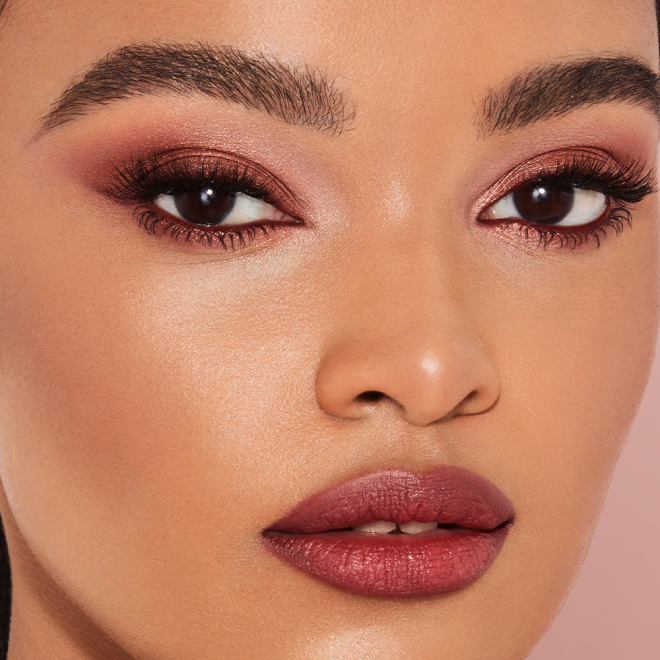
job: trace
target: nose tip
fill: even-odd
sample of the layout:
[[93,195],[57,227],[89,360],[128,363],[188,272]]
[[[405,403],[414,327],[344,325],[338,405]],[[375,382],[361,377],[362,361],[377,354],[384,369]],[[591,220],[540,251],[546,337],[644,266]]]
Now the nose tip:
[[499,395],[499,375],[494,363],[478,344],[446,341],[427,342],[426,348],[421,349],[418,338],[411,337],[409,343],[399,341],[397,348],[387,346],[387,342],[373,342],[357,341],[347,342],[331,351],[321,365],[317,375],[316,388],[317,399],[321,408],[334,417],[356,419],[366,417],[374,406],[392,406],[410,425],[425,426],[455,415],[473,415],[491,409]]

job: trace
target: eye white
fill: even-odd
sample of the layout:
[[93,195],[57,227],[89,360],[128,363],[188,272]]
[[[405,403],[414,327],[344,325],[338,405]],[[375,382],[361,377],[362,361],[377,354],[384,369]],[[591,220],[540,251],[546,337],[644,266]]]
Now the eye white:
[[[578,226],[588,224],[596,220],[605,212],[607,205],[607,199],[605,195],[597,191],[574,188],[574,199],[572,207],[565,218],[555,223],[548,223],[548,226]],[[517,209],[514,200],[513,191],[487,208],[484,215],[484,219],[489,220],[523,218]],[[542,225],[544,223],[533,223]]]
[[[278,221],[288,217],[274,206],[263,201],[247,195],[240,193],[235,196],[235,201],[234,205],[229,213],[219,226],[233,226],[247,224],[255,222]],[[178,210],[173,195],[163,194],[154,200],[154,204],[173,216],[185,222],[191,222],[185,219]]]

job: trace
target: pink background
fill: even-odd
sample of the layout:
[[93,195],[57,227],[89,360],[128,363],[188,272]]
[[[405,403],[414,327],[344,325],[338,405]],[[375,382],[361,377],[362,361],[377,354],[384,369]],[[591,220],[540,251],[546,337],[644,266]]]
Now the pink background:
[[570,597],[552,628],[531,655],[529,660],[620,660],[627,658],[638,660],[660,660],[660,341],[650,384],[627,445],[616,470],[588,557]]

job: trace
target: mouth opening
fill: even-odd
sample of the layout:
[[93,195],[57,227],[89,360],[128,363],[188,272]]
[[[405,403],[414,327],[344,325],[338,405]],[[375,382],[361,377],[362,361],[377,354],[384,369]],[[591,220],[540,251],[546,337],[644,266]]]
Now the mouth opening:
[[354,594],[405,598],[443,594],[463,588],[473,583],[490,568],[503,546],[513,522],[514,512],[511,502],[494,484],[477,474],[454,466],[444,466],[423,474],[397,469],[368,474],[332,487],[307,499],[262,533],[263,542],[273,554],[300,571],[329,585]]
[[[413,536],[434,534],[451,534],[464,535],[494,531],[495,530],[477,530],[456,524],[448,524],[432,522],[426,523],[415,521],[402,523],[381,520],[351,527],[332,528],[321,531],[308,533],[300,532],[289,532],[285,530],[265,529],[263,534],[277,533],[282,534],[297,534],[309,536],[313,534],[327,535],[356,532],[369,537],[390,536]],[[510,524],[513,520],[507,520],[498,527]]]

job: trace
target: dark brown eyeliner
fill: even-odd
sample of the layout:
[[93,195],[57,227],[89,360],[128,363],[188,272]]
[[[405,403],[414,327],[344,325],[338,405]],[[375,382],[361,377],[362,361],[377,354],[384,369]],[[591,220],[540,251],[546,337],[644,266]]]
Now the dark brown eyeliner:
[[[657,188],[655,169],[647,171],[643,164],[636,160],[619,162],[603,154],[586,151],[575,151],[569,154],[560,155],[548,154],[543,159],[535,158],[520,165],[502,179],[496,186],[498,196],[491,201],[486,208],[514,192],[528,189],[536,185],[562,186],[569,185],[577,189],[594,191],[604,194],[608,202],[605,212],[596,220],[584,225],[563,226],[538,224],[519,218],[485,220],[480,216],[479,222],[519,230],[525,240],[534,240],[540,248],[575,249],[593,240],[598,248],[611,230],[617,235],[632,224],[631,207],[655,192]],[[549,163],[546,158],[554,156],[555,160]]]
[[[176,150],[154,155],[132,154],[123,164],[114,166],[115,176],[106,191],[111,198],[133,206],[139,225],[151,235],[168,236],[175,241],[196,242],[209,245],[218,244],[226,250],[243,248],[259,237],[266,237],[285,226],[304,224],[295,214],[295,195],[268,171],[253,162],[225,153],[188,150]],[[237,226],[225,225],[210,226],[193,224],[174,217],[153,203],[160,195],[177,195],[203,186],[212,187],[227,195],[243,194],[277,207],[290,219],[286,222],[264,221]]]

